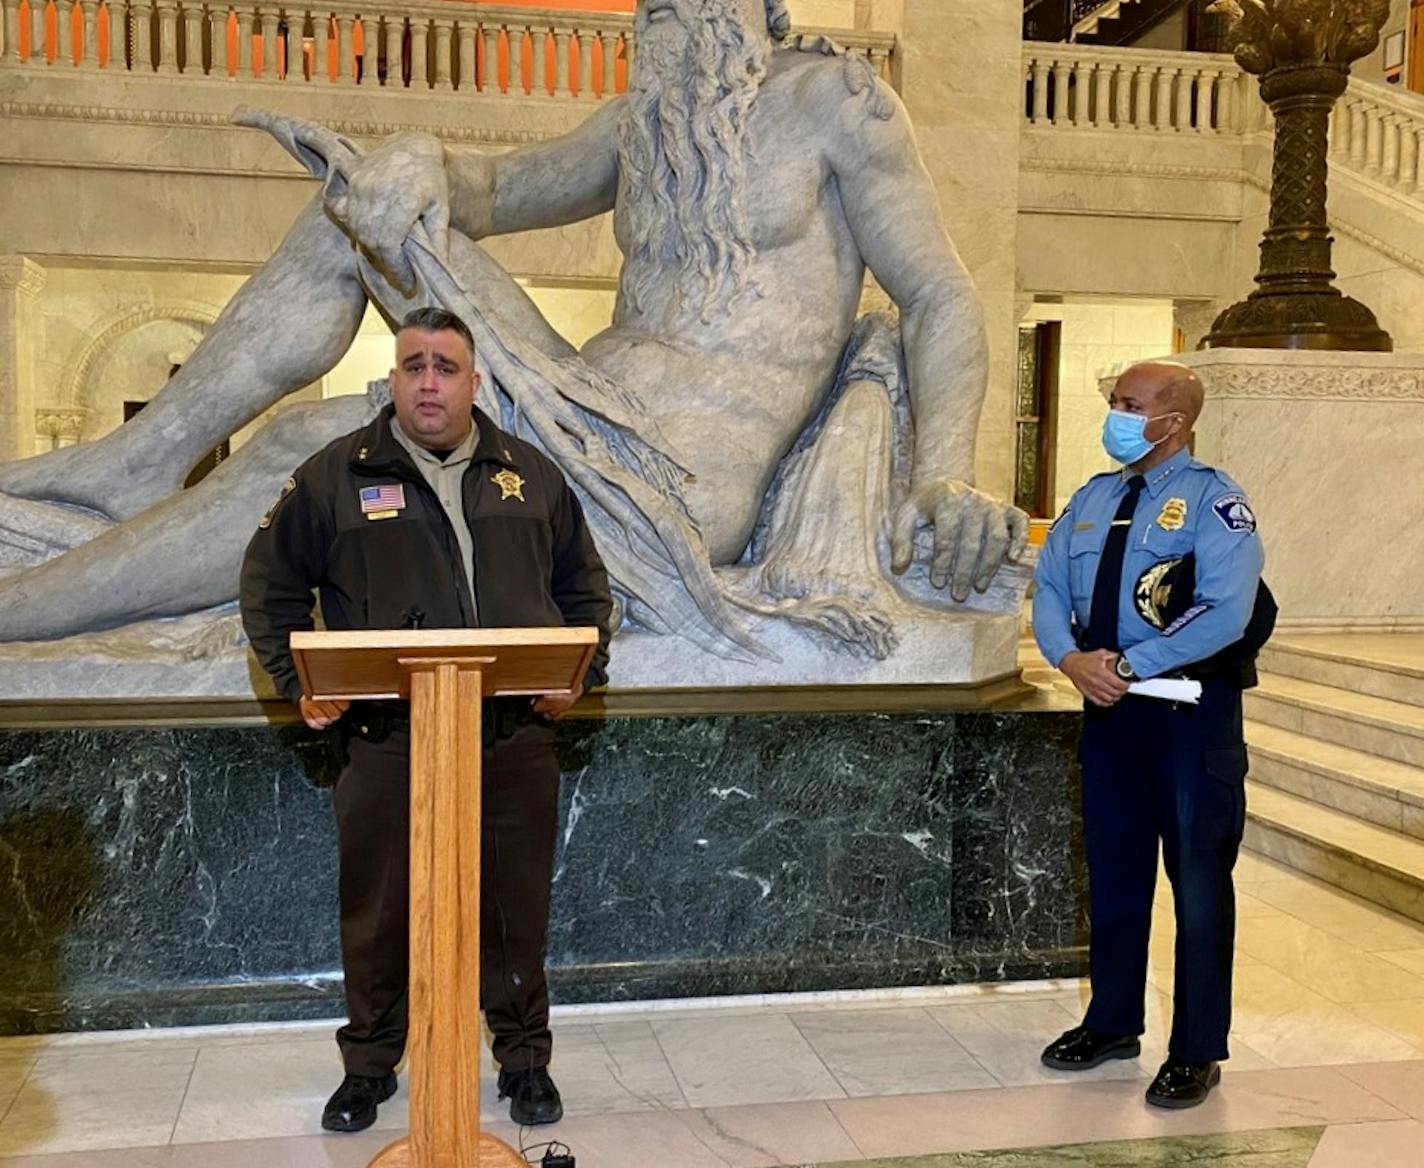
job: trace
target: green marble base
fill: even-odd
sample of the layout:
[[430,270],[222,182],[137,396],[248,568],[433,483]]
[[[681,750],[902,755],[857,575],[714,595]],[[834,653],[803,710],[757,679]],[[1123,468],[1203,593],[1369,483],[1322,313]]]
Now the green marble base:
[[1204,1168],[1228,1165],[1232,1168],[1306,1168],[1325,1128],[1306,1127],[1298,1128],[1049,1147],[966,1152],[922,1157],[883,1159],[819,1166],[823,1168]]

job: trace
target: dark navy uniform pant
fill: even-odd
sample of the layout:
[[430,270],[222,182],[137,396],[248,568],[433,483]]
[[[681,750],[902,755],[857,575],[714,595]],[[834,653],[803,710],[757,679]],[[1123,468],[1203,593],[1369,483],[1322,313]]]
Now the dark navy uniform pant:
[[[548,1065],[552,1049],[545,970],[551,882],[557,828],[559,777],[551,727],[535,722],[483,749],[481,916],[481,1002],[493,1039],[493,1057],[511,1071]],[[382,744],[354,738],[349,743],[350,762],[340,776],[334,795],[340,854],[341,941],[349,1022],[336,1035],[347,1073],[380,1077],[393,1070],[404,1052],[407,1030],[409,859],[409,730],[402,725]]]
[[1174,892],[1176,925],[1174,1013],[1169,1053],[1193,1063],[1228,1058],[1235,917],[1233,870],[1244,828],[1246,756],[1239,689],[1220,681],[1207,681],[1198,707],[1130,695],[1110,709],[1087,706],[1081,748],[1084,830],[1090,880],[1092,1001],[1084,1025],[1113,1036],[1143,1033],[1148,947],[1160,839],[1163,863]]

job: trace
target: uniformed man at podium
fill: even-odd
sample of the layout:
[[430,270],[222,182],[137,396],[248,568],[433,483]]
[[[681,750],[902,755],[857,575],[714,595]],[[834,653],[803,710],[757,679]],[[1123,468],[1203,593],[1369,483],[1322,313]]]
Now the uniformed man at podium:
[[[349,1021],[336,1034],[347,1074],[321,1117],[327,1131],[360,1131],[375,1122],[378,1104],[393,1095],[407,1032],[410,724],[405,704],[315,702],[304,696],[288,646],[291,632],[312,629],[315,590],[328,629],[598,626],[602,637],[587,677],[592,686],[605,682],[612,604],[607,577],[576,497],[554,463],[529,444],[499,429],[474,403],[479,381],[470,332],[457,317],[433,307],[408,314],[397,336],[391,403],[371,424],[328,445],[298,469],[246,548],[241,584],[242,620],[260,662],[313,729],[338,725],[350,755],[335,790],[340,858],[341,940]],[[481,995],[499,1069],[499,1090],[517,1124],[550,1124],[562,1117],[562,1101],[547,1069],[552,1052],[545,961],[559,781],[551,722],[578,698],[574,695],[489,700],[484,714]]]

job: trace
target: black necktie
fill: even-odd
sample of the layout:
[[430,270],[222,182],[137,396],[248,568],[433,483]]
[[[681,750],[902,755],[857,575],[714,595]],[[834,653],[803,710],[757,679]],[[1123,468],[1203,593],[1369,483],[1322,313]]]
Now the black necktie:
[[1127,481],[1128,490],[1117,510],[1104,545],[1096,575],[1084,648],[1089,651],[1100,649],[1119,650],[1118,636],[1119,606],[1123,563],[1132,517],[1145,484],[1144,476],[1134,475]]

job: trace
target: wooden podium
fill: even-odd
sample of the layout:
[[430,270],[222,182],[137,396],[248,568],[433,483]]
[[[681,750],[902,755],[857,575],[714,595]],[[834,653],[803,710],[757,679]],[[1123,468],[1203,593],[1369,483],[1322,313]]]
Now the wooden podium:
[[410,832],[409,1021],[407,1048],[410,1133],[378,1154],[371,1168],[485,1168],[526,1163],[508,1144],[479,1132],[479,1005],[482,701],[484,697],[572,693],[580,683],[596,649],[599,634],[595,628],[538,628],[294,633],[290,645],[305,695],[316,700],[409,699],[411,706]]

